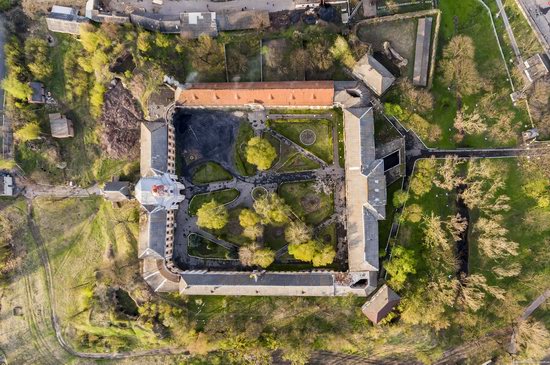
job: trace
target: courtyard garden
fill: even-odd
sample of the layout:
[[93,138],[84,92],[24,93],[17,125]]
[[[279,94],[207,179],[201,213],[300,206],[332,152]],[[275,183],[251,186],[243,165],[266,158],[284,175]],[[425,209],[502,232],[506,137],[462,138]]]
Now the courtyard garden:
[[[185,111],[175,116],[177,154],[182,161],[182,172],[192,181],[192,185],[186,185],[186,197],[181,208],[186,210],[189,217],[177,225],[183,226],[186,251],[188,255],[206,259],[228,260],[227,266],[266,267],[281,265],[289,270],[333,265],[337,253],[338,243],[343,237],[336,226],[341,222],[335,214],[335,206],[344,204],[342,194],[334,194],[335,184],[343,185],[343,168],[324,172],[319,167],[334,164],[333,132],[338,134],[338,120],[327,119],[339,113],[327,114],[325,119],[311,118],[270,120],[267,129],[258,130],[255,122],[247,118],[244,112],[224,112],[204,113],[200,111]],[[215,148],[208,148],[206,141],[215,141]],[[205,128],[205,118],[212,122]]]

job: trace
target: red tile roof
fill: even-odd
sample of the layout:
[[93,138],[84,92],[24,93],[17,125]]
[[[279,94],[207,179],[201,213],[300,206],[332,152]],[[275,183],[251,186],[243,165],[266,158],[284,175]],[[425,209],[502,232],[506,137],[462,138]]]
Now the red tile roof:
[[305,107],[312,106],[320,106],[329,107],[333,105],[334,91],[334,81],[290,81],[288,82],[254,82],[232,83],[199,83],[187,85],[183,88],[178,88],[176,92],[176,101],[177,105],[200,106],[242,106],[248,104],[261,104],[265,106],[301,106]]

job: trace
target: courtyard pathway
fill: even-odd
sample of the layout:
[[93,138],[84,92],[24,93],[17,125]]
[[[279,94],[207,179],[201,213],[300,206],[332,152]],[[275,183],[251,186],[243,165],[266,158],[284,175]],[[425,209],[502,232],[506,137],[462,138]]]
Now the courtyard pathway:
[[[196,225],[197,217],[192,217],[188,215],[189,203],[194,195],[229,189],[236,189],[241,193],[235,200],[227,204],[228,210],[241,206],[253,206],[252,190],[259,185],[274,193],[281,184],[303,181],[321,181],[329,186],[334,196],[334,213],[323,222],[314,228],[316,234],[331,223],[336,223],[339,230],[343,230],[345,218],[345,202],[344,169],[339,166],[338,134],[337,125],[333,125],[331,135],[333,139],[333,163],[329,164],[304,148],[277,132],[265,127],[265,115],[254,114],[249,120],[254,129],[268,129],[279,141],[296,150],[305,156],[319,163],[321,167],[315,170],[296,172],[280,173],[274,168],[267,171],[261,171],[252,176],[243,176],[235,173],[233,167],[222,162],[222,166],[233,175],[233,180],[200,185],[194,185],[184,179],[186,186],[185,192],[186,198],[180,205],[176,235],[178,242],[175,246],[174,256],[178,265],[189,268],[198,267],[211,269],[222,268],[234,268],[240,266],[236,260],[201,259],[187,255],[188,236],[194,233],[202,236],[229,250],[237,250],[239,246],[203,230]],[[333,113],[316,115],[306,114],[292,115],[296,118],[322,119],[333,119]],[[337,234],[339,259],[345,260],[344,240],[341,234]],[[287,245],[276,251],[276,257],[279,258],[287,252]],[[267,116],[267,119],[283,119],[289,115],[282,114]]]

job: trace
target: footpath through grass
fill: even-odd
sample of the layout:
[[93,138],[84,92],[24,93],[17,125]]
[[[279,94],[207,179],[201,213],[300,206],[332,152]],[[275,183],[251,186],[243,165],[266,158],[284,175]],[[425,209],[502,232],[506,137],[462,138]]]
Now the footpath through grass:
[[[280,133],[295,143],[314,154],[329,164],[331,164],[333,160],[332,129],[332,122],[328,120],[294,119],[286,119],[284,120],[278,120],[270,121],[269,126],[274,130]],[[314,132],[316,136],[315,142],[309,146],[304,144],[300,140],[300,134],[305,130],[310,130]]]

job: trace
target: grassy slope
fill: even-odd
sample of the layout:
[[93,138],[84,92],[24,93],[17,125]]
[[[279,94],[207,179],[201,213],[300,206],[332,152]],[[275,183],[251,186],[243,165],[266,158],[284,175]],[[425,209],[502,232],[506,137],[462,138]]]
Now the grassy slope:
[[[132,203],[125,204],[122,208],[114,208],[108,203],[96,198],[90,199],[70,199],[59,201],[40,199],[36,201],[34,211],[40,231],[48,250],[52,266],[59,318],[65,330],[74,334],[68,338],[79,348],[78,338],[81,334],[95,334],[103,337],[116,346],[122,348],[148,348],[163,344],[150,329],[146,328],[133,321],[121,319],[113,315],[113,309],[101,310],[93,299],[94,288],[100,283],[127,288],[134,299],[143,299],[145,284],[135,278],[139,269],[137,254],[137,207]],[[108,348],[99,346],[92,350],[104,351]]]

